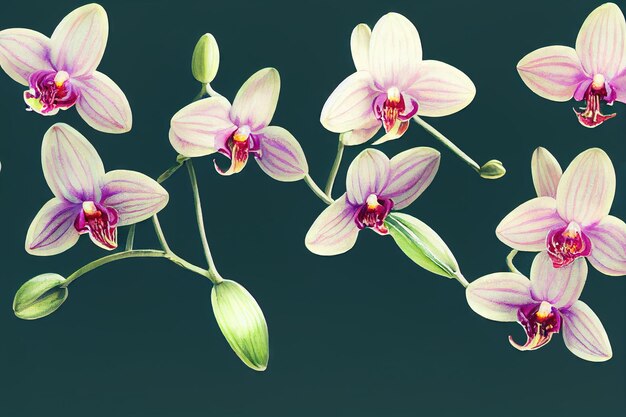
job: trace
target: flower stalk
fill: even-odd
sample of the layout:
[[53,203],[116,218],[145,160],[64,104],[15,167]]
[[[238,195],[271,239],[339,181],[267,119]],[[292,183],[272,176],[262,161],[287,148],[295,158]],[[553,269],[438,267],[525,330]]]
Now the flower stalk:
[[343,140],[343,134],[339,134],[338,145],[336,156],[329,175],[325,188],[325,193],[328,197],[332,199],[332,191],[333,187],[342,159],[345,146]]

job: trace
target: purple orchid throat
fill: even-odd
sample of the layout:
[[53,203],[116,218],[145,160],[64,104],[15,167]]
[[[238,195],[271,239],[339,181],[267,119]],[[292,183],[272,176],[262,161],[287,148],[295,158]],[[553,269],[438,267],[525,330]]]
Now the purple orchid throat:
[[29,106],[28,110],[34,110],[44,115],[55,114],[60,109],[64,110],[73,106],[76,102],[79,96],[79,92],[77,88],[73,86],[69,78],[69,74],[65,71],[41,70],[30,75],[29,80],[30,89],[24,92],[24,100]]
[[384,224],[385,219],[392,209],[394,205],[393,200],[389,198],[380,198],[374,194],[370,194],[367,198],[365,203],[359,206],[356,206],[356,213],[355,220],[357,227],[361,230],[367,227],[372,229],[381,235],[385,235],[389,233],[388,229]]
[[562,319],[559,310],[547,302],[543,301],[539,303],[530,304],[520,307],[517,313],[518,321],[526,331],[527,336],[527,340],[524,345],[520,345],[515,342],[510,335],[509,340],[512,345],[519,350],[535,350],[547,344],[551,340],[553,333],[559,333],[561,326]]
[[572,263],[576,258],[589,256],[592,250],[592,244],[590,239],[581,229],[577,223],[571,222],[568,226],[551,230],[548,234],[546,242],[547,252],[551,259],[555,268],[563,267]]
[[408,128],[410,119],[417,113],[419,107],[416,99],[409,96],[401,93],[398,88],[393,87],[388,90],[386,94],[381,94],[377,96],[372,105],[375,116],[379,121],[381,121],[386,132],[389,132],[396,127],[396,123],[401,123],[397,128],[397,135],[401,135],[405,133]]
[[[605,79],[604,75],[600,74],[595,74],[591,80],[587,80],[579,85],[578,89],[585,91],[582,98],[586,103],[586,107],[580,109],[583,111],[578,111],[574,109],[580,123],[587,127],[595,127],[607,120],[616,117],[616,113],[606,115],[602,113],[601,105],[602,101],[609,105],[613,104],[617,97],[616,90]],[[575,97],[579,95],[575,92]]]
[[154,180],[138,172],[125,170],[117,170],[105,172],[103,163],[95,149],[84,136],[66,124],[59,123],[54,125],[46,132],[42,144],[42,166],[46,180],[54,195],[42,208],[31,223],[26,238],[26,249],[30,254],[44,256],[58,254],[72,247],[82,234],[88,234],[93,243],[107,251],[117,248],[117,228],[143,221],[161,210],[168,203],[168,193]]

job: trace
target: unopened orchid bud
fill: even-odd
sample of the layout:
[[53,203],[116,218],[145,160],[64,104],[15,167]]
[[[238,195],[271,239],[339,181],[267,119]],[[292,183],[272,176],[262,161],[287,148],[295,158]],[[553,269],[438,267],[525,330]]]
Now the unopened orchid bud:
[[192,57],[192,73],[195,79],[203,84],[207,84],[213,81],[218,71],[220,58],[218,45],[213,35],[209,33],[207,33],[200,38],[194,49]]
[[56,311],[66,299],[68,295],[68,291],[66,287],[61,287],[65,280],[62,276],[52,273],[47,273],[35,277],[23,284],[16,293],[13,304],[13,309],[16,316],[22,319],[28,320],[32,320],[44,317]]
[[502,177],[506,174],[506,170],[500,161],[496,160],[490,160],[481,167],[479,173],[482,178],[489,179],[498,179]]
[[262,371],[266,369],[269,358],[269,342],[267,325],[262,311],[256,301],[246,289],[236,282],[229,280],[224,280],[213,287],[211,298],[214,313],[220,329],[233,350],[246,365],[255,370]]

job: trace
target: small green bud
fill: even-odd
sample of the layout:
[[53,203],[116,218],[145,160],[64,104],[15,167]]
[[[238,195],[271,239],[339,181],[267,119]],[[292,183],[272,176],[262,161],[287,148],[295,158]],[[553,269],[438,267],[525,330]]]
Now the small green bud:
[[222,332],[232,349],[246,365],[255,370],[262,371],[266,369],[269,359],[269,341],[267,325],[262,311],[253,297],[242,285],[230,280],[225,280],[213,286],[211,298],[214,314]]
[[194,49],[192,57],[192,73],[195,79],[203,84],[207,84],[213,81],[218,71],[220,58],[218,45],[214,37],[209,32],[200,38]]
[[16,316],[22,319],[28,320],[32,320],[44,317],[56,311],[66,299],[68,295],[68,289],[60,286],[65,282],[65,278],[57,274],[51,273],[47,273],[35,277],[23,284],[16,293],[13,304],[13,309]]
[[506,170],[500,161],[496,160],[491,160],[486,163],[480,168],[479,174],[482,178],[489,179],[498,179],[502,177],[506,174]]

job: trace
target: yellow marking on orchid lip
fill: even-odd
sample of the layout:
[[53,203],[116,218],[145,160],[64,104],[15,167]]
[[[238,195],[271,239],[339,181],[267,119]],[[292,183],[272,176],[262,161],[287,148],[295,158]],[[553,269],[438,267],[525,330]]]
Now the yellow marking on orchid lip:
[[245,142],[248,138],[250,134],[250,128],[247,126],[242,126],[237,129],[233,135],[233,140],[237,142]]
[[542,301],[538,310],[536,313],[536,317],[540,320],[544,320],[551,314],[552,310],[552,305],[546,301]]
[[54,78],[54,82],[57,87],[58,88],[62,87],[65,82],[69,79],[69,75],[67,72],[63,71],[58,71]]
[[90,201],[86,201],[82,203],[82,208],[84,212],[87,216],[91,216],[96,215],[99,211],[96,206],[94,202]]
[[34,98],[36,97],[32,97],[30,98],[25,98],[25,101],[28,106],[33,110],[37,112],[41,112],[44,106],[40,99]]
[[603,88],[605,84],[605,77],[601,74],[595,74],[593,78],[592,84],[592,88],[596,90],[599,90]]
[[575,239],[580,233],[580,228],[577,223],[573,222],[571,222],[563,233],[562,235],[567,238]]
[[399,89],[396,87],[392,87],[387,90],[387,99],[391,102],[397,103],[400,102],[401,96]]
[[374,194],[370,194],[367,198],[366,200],[367,208],[371,210],[372,210],[376,209],[379,205],[377,196]]

